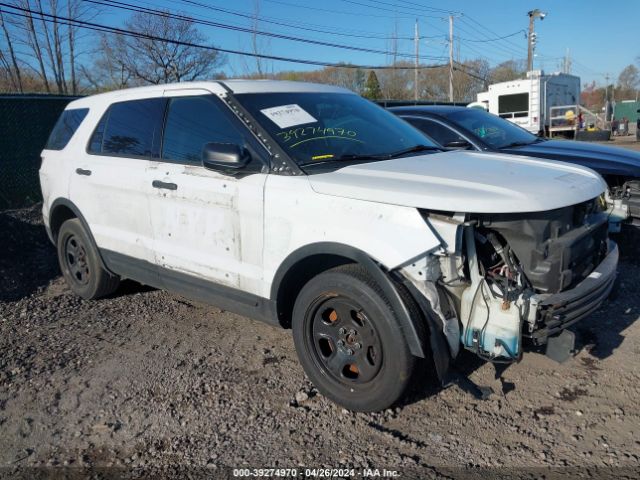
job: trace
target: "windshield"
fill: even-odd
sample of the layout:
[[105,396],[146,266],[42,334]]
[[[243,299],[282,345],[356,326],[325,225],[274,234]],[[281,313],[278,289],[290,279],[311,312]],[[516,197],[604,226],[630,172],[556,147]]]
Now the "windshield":
[[510,146],[525,145],[533,143],[538,140],[538,137],[509,121],[480,109],[472,108],[468,108],[455,111],[445,115],[449,120],[473,133],[492,148],[499,149]]
[[355,94],[306,92],[302,93],[257,93],[236,95],[237,99],[292,158],[301,166],[330,161],[351,161],[358,160],[369,161],[397,156],[437,147],[434,143],[413,127],[389,112]]

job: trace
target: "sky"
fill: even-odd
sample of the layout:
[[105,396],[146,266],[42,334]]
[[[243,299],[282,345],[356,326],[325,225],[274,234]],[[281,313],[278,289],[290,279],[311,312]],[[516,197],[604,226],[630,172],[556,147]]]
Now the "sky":
[[[437,2],[430,0],[267,0],[145,0],[131,3],[151,8],[166,9],[194,17],[237,27],[251,27],[251,20],[242,16],[252,14],[258,5],[260,20],[258,30],[338,45],[380,51],[375,53],[275,38],[258,36],[258,49],[262,53],[284,57],[327,62],[345,62],[362,65],[384,65],[390,62],[393,43],[390,37],[398,36],[397,51],[407,60],[413,61],[415,20],[419,27],[421,62],[434,64],[448,62],[448,44],[449,14],[454,15],[455,56],[463,59],[486,58],[492,66],[507,60],[526,58],[526,41],[524,31],[528,26],[528,11],[536,8],[547,13],[544,21],[536,20],[537,45],[534,68],[550,72],[559,70],[568,48],[572,64],[572,73],[580,76],[583,84],[593,81],[602,86],[608,73],[613,83],[621,70],[640,56],[636,33],[640,16],[640,0],[620,0],[614,3],[595,0],[452,0]],[[251,51],[251,34],[215,27],[198,25],[200,30],[212,44],[227,49]],[[255,59],[227,54],[226,74],[230,76],[245,74],[255,69]],[[262,66],[269,71],[304,70],[320,68],[279,61],[266,61]],[[99,21],[120,27],[128,13],[105,7]]]

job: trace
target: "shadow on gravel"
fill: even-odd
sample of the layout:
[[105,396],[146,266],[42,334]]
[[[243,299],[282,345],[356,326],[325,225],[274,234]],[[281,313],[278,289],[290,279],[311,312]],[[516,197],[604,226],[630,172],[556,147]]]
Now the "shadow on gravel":
[[[471,374],[486,362],[467,350],[461,350],[456,359],[450,368],[448,386],[455,385],[473,397],[479,400],[487,399],[494,392],[491,388],[474,383],[470,378]],[[431,359],[421,359],[418,366],[419,372],[410,390],[397,405],[401,408],[421,401],[438,394],[443,388],[435,375],[435,367]],[[515,389],[515,385],[502,379],[502,375],[509,365],[495,364],[495,378],[501,380],[503,393],[505,394]]]
[[53,279],[60,274],[55,250],[48,238],[40,217],[40,206],[36,205],[27,209],[0,211],[0,301],[15,301],[30,295],[39,288],[45,286]]
[[[9,302],[16,301],[29,296],[40,288],[47,285],[60,274],[55,247],[51,243],[42,222],[41,213],[41,204],[37,204],[31,207],[0,212],[0,301]],[[155,290],[151,287],[145,286],[130,280],[124,280],[116,291],[109,298],[132,295]]]
[[143,293],[156,290],[156,289],[150,286],[140,284],[132,280],[123,280],[116,291],[106,298],[114,298],[127,296],[132,295],[139,293]]
[[608,301],[593,315],[580,322],[572,329],[576,334],[576,351],[585,350],[592,356],[598,359],[604,359],[612,355],[617,348],[621,345],[625,338],[621,333],[637,320],[640,314],[640,298],[638,294],[640,281],[640,228],[625,226],[622,233],[610,236],[618,244],[620,251],[620,261],[618,269],[618,278]]

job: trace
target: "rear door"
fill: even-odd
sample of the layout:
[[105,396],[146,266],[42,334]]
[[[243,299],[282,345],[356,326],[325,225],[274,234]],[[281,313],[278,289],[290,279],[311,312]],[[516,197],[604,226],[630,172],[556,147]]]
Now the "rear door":
[[[169,91],[161,157],[153,162],[149,179],[155,187],[149,201],[156,248],[156,258],[164,287],[170,290],[193,296],[189,289],[214,291],[217,285],[253,293],[260,292],[262,281],[263,216],[263,194],[266,172],[237,177],[206,169],[200,164],[204,144],[214,142],[247,145],[245,129],[218,97],[205,91],[190,90]],[[231,295],[231,290],[222,289],[217,291]]]
[[153,159],[159,157],[161,131],[166,99],[159,97],[113,103],[103,115],[91,137],[85,153],[75,160],[70,188],[70,198],[76,203],[86,220],[108,266],[116,272],[154,286],[158,284],[156,271],[153,234],[149,212],[149,195],[154,191],[147,177]]

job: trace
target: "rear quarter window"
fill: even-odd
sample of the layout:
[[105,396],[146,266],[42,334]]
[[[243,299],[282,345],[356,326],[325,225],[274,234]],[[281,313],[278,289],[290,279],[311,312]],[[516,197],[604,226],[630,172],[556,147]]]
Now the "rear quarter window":
[[82,108],[78,109],[69,109],[62,112],[51,133],[45,146],[45,149],[50,150],[60,150],[64,149],[88,113],[89,109],[87,108]]

